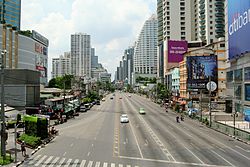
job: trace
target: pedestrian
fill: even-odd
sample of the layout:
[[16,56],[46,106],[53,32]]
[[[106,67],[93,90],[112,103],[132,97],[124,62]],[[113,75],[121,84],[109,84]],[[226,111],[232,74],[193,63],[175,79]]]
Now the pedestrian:
[[22,154],[25,158],[26,156],[26,151],[25,144],[24,140],[21,144],[21,148]]
[[177,114],[176,120],[178,124],[179,122],[179,116]]

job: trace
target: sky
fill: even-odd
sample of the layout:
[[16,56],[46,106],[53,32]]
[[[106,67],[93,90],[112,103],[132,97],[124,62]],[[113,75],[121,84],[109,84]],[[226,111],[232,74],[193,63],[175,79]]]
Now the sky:
[[22,0],[21,23],[21,30],[35,30],[44,36],[49,39],[49,50],[48,54],[49,58],[48,67],[49,80],[51,76],[52,58],[58,57],[65,52],[70,51],[70,35],[79,32],[91,35],[91,45],[94,47],[100,63],[112,74],[112,78],[114,78],[114,74],[117,66],[119,66],[119,62],[122,58],[124,50],[128,47],[133,45],[137,38],[145,21],[152,15],[156,13],[157,0]]

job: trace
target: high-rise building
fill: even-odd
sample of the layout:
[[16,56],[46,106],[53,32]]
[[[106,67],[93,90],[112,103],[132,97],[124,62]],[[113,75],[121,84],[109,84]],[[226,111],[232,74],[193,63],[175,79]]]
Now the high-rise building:
[[91,68],[98,68],[98,56],[95,55],[95,48],[91,48]]
[[173,66],[177,66],[177,63],[171,64],[169,64],[167,60],[168,54],[168,40],[185,40],[189,41],[194,40],[194,37],[191,32],[191,17],[192,15],[191,4],[193,0],[173,0],[175,1],[167,0],[157,0],[157,6],[158,28],[158,47],[157,52],[158,58],[157,56],[158,61],[157,65],[158,77],[162,79],[164,78],[166,74],[168,69],[172,68]]
[[142,74],[145,77],[156,77],[157,75],[157,32],[158,24],[156,15],[152,15],[144,24],[144,25],[140,33],[137,41],[135,47],[133,60],[134,68],[134,74],[138,75]]
[[202,0],[193,0],[191,4],[191,8],[193,8],[192,13],[192,25],[193,29],[192,32],[194,36],[196,41],[202,41],[208,44],[219,41],[220,36],[221,37],[225,37],[225,10],[224,8],[225,0],[206,0],[208,1]]
[[91,39],[90,35],[85,34],[81,33],[78,33],[71,35],[71,63],[72,75],[74,75],[80,77],[82,76],[91,77]]
[[21,0],[0,0],[0,20],[2,24],[12,25],[10,26],[15,27],[16,27],[17,30],[20,30],[20,26],[21,8]]
[[71,74],[71,61],[70,52],[65,52],[64,55],[60,55],[60,57],[58,58],[53,58],[52,61],[52,78],[61,77],[61,76]]

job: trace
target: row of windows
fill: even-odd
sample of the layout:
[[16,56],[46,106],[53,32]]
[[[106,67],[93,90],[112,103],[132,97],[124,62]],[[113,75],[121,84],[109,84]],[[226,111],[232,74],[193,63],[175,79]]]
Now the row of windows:
[[[227,72],[227,77],[226,75],[227,81],[228,82],[242,82],[243,80],[243,69],[240,69],[236,70]],[[246,67],[245,69],[244,67],[244,81],[250,81],[250,67]]]

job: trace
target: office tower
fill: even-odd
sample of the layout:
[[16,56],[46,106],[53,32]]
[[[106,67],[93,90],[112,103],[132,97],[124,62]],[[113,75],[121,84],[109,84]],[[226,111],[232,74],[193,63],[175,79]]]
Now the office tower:
[[91,68],[98,68],[98,56],[95,55],[95,48],[91,48]]
[[17,30],[20,30],[20,26],[21,8],[21,0],[0,0],[0,20],[2,24],[12,25],[10,26],[15,27],[16,27]]
[[85,34],[81,33],[71,34],[71,63],[72,75],[74,75],[80,77],[82,76],[91,77],[91,39],[90,35]]
[[145,74],[149,77],[156,77],[157,71],[157,30],[158,26],[157,19],[156,15],[152,15],[144,24],[144,25],[139,35],[139,37],[136,43],[134,54],[133,63],[134,61],[134,73],[137,74]]
[[65,52],[64,55],[60,55],[60,57],[58,58],[53,58],[52,61],[52,78],[60,77],[64,75],[68,75],[71,74],[71,63],[70,52]]

